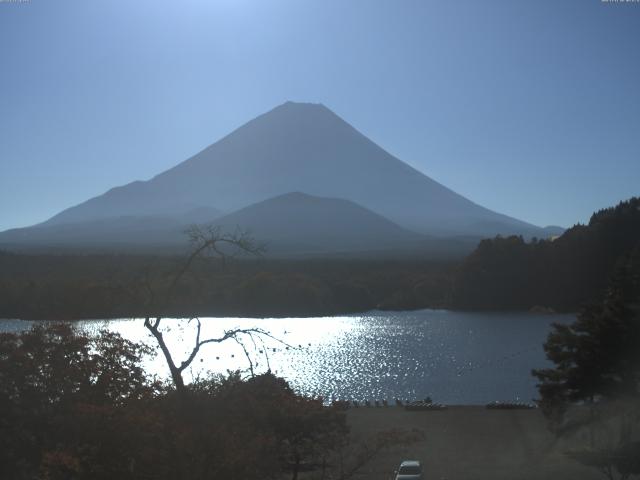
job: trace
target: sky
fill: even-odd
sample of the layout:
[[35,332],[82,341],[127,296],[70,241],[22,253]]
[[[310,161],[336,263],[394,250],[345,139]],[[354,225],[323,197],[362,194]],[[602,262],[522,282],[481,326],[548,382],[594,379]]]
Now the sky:
[[570,225],[587,222],[592,212],[640,193],[640,3],[593,0],[272,0],[0,0],[0,230],[37,223],[68,207],[133,180],[145,180],[182,161],[249,120],[288,100],[323,103],[389,152],[443,184],[483,206],[538,225]]

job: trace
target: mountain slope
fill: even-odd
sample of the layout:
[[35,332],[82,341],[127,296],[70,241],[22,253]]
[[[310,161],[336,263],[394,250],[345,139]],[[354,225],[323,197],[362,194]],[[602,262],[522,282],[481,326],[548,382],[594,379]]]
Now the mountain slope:
[[[377,214],[348,200],[317,197],[295,192],[278,196],[249,206],[210,222],[227,232],[232,232],[238,228],[249,231],[256,242],[267,247],[266,256],[288,257],[356,255],[362,257],[395,257],[411,255],[442,258],[462,257],[473,249],[479,239],[444,239],[419,234],[405,229]],[[212,213],[205,209],[180,219],[164,216],[125,216],[71,223],[42,225],[0,233],[0,245],[26,250],[44,250],[66,248],[94,251],[130,251],[179,252],[187,245],[187,238],[184,232],[190,224],[204,222],[190,221]]]
[[0,233],[0,245],[12,245],[28,247],[42,246],[53,247],[74,247],[119,245],[123,246],[144,245],[174,244],[185,239],[183,232],[187,225],[171,217],[153,216],[122,216],[120,217],[111,217],[81,222],[57,224],[42,224],[37,226],[10,230]]
[[517,233],[528,235],[542,235],[542,230],[530,224],[493,212],[470,201],[440,184],[386,152],[324,106],[288,102],[251,121],[189,159],[147,181],[140,181],[116,188],[60,213],[49,220],[46,224],[61,224],[114,216],[177,213],[199,206],[215,206],[225,211],[231,211],[287,192],[298,191],[313,195],[350,200],[381,215],[406,228],[423,233],[442,235],[490,235]]
[[423,236],[402,228],[385,218],[350,201],[339,199],[317,197],[295,192],[278,196],[252,205],[218,219],[215,223],[226,230],[232,230],[237,227],[250,230],[253,237],[268,244],[268,252],[308,253],[380,250],[389,249],[416,248],[425,240]]
[[222,214],[219,210],[208,206],[189,210],[180,215],[127,215],[94,219],[70,223],[46,223],[32,227],[13,229],[0,233],[0,245],[31,247],[92,247],[117,246],[122,247],[141,246],[177,246],[186,244],[185,228],[193,224],[211,223]]

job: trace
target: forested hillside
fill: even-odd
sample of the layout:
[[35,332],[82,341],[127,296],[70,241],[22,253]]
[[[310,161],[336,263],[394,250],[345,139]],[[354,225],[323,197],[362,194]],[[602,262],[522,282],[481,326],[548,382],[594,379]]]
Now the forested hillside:
[[[249,259],[224,262],[213,258],[200,258],[191,267],[188,275],[183,278],[174,296],[159,313],[181,317],[199,315],[282,316],[310,316],[383,309],[441,308],[447,304],[455,263],[407,260],[277,260]],[[150,298],[165,296],[168,285],[185,261],[184,257],[129,255],[21,255],[0,252],[0,318],[51,319],[113,318],[143,316],[150,313]]]
[[522,310],[539,306],[561,311],[575,311],[585,304],[600,299],[617,264],[622,261],[632,252],[640,249],[640,198],[634,197],[611,208],[607,208],[594,213],[587,225],[576,225],[556,239],[526,241],[521,237],[498,237],[481,241],[477,249],[464,261],[456,276],[452,294],[452,307],[461,309],[510,310]]

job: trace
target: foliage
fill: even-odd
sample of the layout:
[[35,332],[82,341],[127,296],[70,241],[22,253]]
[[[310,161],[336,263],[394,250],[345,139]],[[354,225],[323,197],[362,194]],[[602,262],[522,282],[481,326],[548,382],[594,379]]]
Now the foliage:
[[640,258],[639,248],[619,268],[603,302],[584,308],[572,325],[555,324],[545,344],[546,356],[555,364],[555,368],[536,370],[532,373],[541,381],[539,387],[543,406],[548,408],[578,401],[624,396],[637,396],[640,392],[640,289],[638,277]]
[[[67,324],[38,325],[22,334],[0,333],[0,420],[2,435],[0,447],[2,478],[28,478],[34,476],[40,463],[44,462],[58,470],[80,470],[83,464],[77,454],[59,447],[60,439],[82,424],[87,412],[110,416],[118,407],[149,398],[158,392],[159,386],[146,377],[140,365],[140,358],[151,353],[148,347],[132,343],[111,332],[102,332],[95,337],[89,337]],[[95,428],[88,428],[86,434],[95,433]],[[105,446],[109,437],[105,436]]]
[[310,316],[383,309],[409,309],[445,306],[449,298],[454,264],[419,260],[317,260],[311,259],[289,260],[245,258],[228,261],[212,258],[196,258],[174,292],[172,300],[163,305],[158,301],[152,310],[148,308],[147,301],[150,289],[159,294],[167,291],[176,270],[184,261],[184,256],[110,255],[32,255],[0,253],[0,317],[31,319],[72,319],[140,317],[152,315],[189,317],[196,316]]
[[320,401],[299,396],[283,380],[267,374],[242,380],[238,374],[204,380],[186,387],[186,394],[179,395],[147,378],[140,362],[149,351],[147,347],[132,343],[108,331],[90,337],[66,324],[43,324],[21,334],[7,333],[0,335],[0,479],[21,479],[100,480],[153,478],[157,480],[227,478],[259,479],[278,478],[284,473],[290,474],[304,467],[315,467],[347,433],[344,414],[322,405]]
[[[633,474],[640,474],[640,465],[637,461],[640,443],[632,435],[640,426],[640,306],[640,247],[619,261],[618,268],[603,301],[583,309],[574,323],[570,325],[556,324],[545,345],[547,356],[554,364],[553,368],[534,370],[533,375],[539,379],[540,405],[552,430],[558,435],[568,436],[573,432],[586,428],[589,433],[589,447],[571,451],[568,455],[585,465],[597,468],[610,479],[615,478],[616,471],[622,480]],[[587,414],[577,419],[570,419],[569,413],[582,409]]]
[[[261,458],[261,467],[252,477],[240,475],[241,478],[260,478],[269,477],[269,472],[275,473],[285,471],[291,472],[294,479],[302,469],[315,468],[339,445],[348,432],[345,415],[334,408],[324,406],[320,400],[296,395],[284,380],[267,373],[242,381],[237,374],[225,379],[193,385],[193,401],[210,403],[209,413],[218,418],[210,424],[200,416],[197,420],[202,428],[207,429],[214,424],[228,424],[227,438],[232,438],[240,432],[251,432],[250,437],[262,438],[260,443],[244,437],[238,444],[225,446],[225,452],[218,452],[221,457],[237,455],[235,451],[240,451],[246,463],[251,463],[246,459]],[[211,391],[214,399],[211,404]]]
[[452,303],[454,307],[466,309],[494,309],[517,310],[529,309],[537,306],[550,307],[559,311],[576,311],[585,304],[601,299],[618,262],[640,244],[640,198],[632,198],[614,207],[602,210],[592,216],[587,226],[577,225],[566,231],[560,238],[541,240],[533,239],[528,243],[521,237],[499,237],[482,241],[474,252],[467,258],[458,271],[454,282]]

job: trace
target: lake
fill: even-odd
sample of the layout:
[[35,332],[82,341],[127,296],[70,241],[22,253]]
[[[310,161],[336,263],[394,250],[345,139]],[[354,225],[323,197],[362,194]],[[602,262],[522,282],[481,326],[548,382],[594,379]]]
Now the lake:
[[[258,372],[269,370],[287,379],[298,392],[328,399],[420,399],[430,396],[434,401],[449,404],[482,404],[497,400],[529,402],[537,396],[536,381],[530,374],[532,369],[548,366],[542,346],[553,322],[568,323],[574,320],[575,315],[549,315],[529,313],[484,313],[437,310],[422,310],[407,312],[385,312],[375,311],[364,314],[311,318],[260,319],[240,318],[202,318],[202,337],[219,336],[227,329],[259,327],[269,332],[278,340],[267,338],[245,339],[244,344]],[[249,363],[241,346],[232,340],[221,344],[204,345],[187,376],[192,378],[207,372],[223,373],[229,370],[248,370]],[[105,321],[83,321],[78,324],[91,332],[106,328],[120,333],[127,338],[153,344],[140,319],[120,319]],[[163,323],[177,364],[182,358],[179,352],[185,352],[194,340],[195,324],[181,319],[164,319]],[[168,375],[163,358],[159,356],[146,362],[148,371],[163,377]],[[0,330],[7,331],[29,328],[30,322],[1,320]]]

